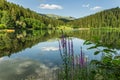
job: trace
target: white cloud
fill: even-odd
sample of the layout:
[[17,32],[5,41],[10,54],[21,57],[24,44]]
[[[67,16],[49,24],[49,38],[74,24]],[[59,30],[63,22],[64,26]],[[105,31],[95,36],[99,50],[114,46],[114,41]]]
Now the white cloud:
[[98,6],[96,6],[90,9],[91,10],[99,10],[103,8],[99,6]]
[[97,6],[91,7],[90,4],[83,4],[82,6],[83,8],[87,8],[91,10],[95,10],[93,11],[97,10],[101,10],[103,8],[101,6]]
[[46,51],[56,51],[60,49],[56,47],[55,47],[42,47],[41,50]]
[[44,9],[63,9],[63,7],[59,5],[53,4],[40,4],[39,8]]
[[90,4],[88,4],[84,5],[86,4],[82,5],[82,7],[84,7],[89,8]]

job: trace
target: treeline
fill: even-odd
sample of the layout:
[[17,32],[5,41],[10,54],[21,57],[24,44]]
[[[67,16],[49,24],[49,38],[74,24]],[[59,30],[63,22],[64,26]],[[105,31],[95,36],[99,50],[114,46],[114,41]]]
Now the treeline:
[[115,7],[117,8],[114,8],[102,11],[92,15],[86,17],[80,18],[70,22],[68,22],[68,24],[75,28],[100,28],[104,27],[111,28],[116,28],[120,27],[120,8],[119,7]]
[[60,20],[48,17],[30,10],[29,8],[26,9],[21,6],[8,2],[5,0],[0,0],[0,29],[30,29],[28,28],[33,29],[56,29],[62,25],[64,25],[75,28],[100,28],[105,27],[109,28],[113,28],[117,27],[116,28],[120,27],[120,8],[118,7],[111,9],[99,12],[95,14],[85,17],[70,21]]
[[0,0],[0,29],[7,29],[5,28],[10,29],[26,29],[30,28],[35,29],[46,29],[50,28],[48,29],[53,29],[58,28],[56,27],[64,24],[64,22],[62,21],[54,19],[44,16],[41,15],[33,11],[32,11],[28,8],[26,9],[21,6],[8,2],[5,0]]

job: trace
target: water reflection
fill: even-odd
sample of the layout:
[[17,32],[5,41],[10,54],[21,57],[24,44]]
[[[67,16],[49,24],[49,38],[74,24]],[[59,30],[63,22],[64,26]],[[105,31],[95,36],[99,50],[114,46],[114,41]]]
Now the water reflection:
[[[28,31],[17,31],[10,33],[4,32],[0,32],[0,57],[5,56],[9,56],[14,53],[21,51],[27,48],[31,48],[34,45],[38,44],[40,42],[48,41],[48,40],[52,41],[53,39],[53,42],[57,38],[61,36],[61,32],[59,31],[40,31],[30,30]],[[70,31],[66,32],[66,35],[73,37],[79,38],[80,39],[89,40],[95,42],[98,40],[101,40],[102,44],[105,46],[112,48],[120,49],[120,33],[119,31],[111,30],[85,30],[81,31]]]
[[11,33],[7,33],[3,32],[3,34],[1,31],[0,36],[0,54],[1,52],[0,57],[5,56],[9,56],[13,53],[15,53],[23,50],[27,48],[30,48],[34,45],[40,42],[43,42],[51,38],[53,38],[57,36],[58,35],[53,32],[49,33],[47,32],[49,31],[18,31]]
[[[34,77],[38,78],[43,80],[43,77],[47,79],[44,80],[51,80],[57,80],[54,74],[54,71],[62,64],[62,60],[59,53],[59,45],[58,41],[60,36],[61,36],[61,32],[59,31],[33,31],[29,30],[31,31],[17,31],[12,33],[0,32],[0,74],[0,80],[19,80]],[[86,49],[90,46],[83,46],[83,42],[86,40],[89,40],[93,42],[96,42],[96,38],[97,39],[101,40],[102,44],[106,47],[120,49],[120,32],[118,31],[110,30],[112,31],[96,30],[91,30],[93,31],[87,30],[83,30],[85,31],[73,31],[65,32],[66,35],[71,37],[71,38],[73,41],[74,54],[79,54],[80,52],[80,47],[82,47],[82,49],[86,56],[88,57],[89,61],[92,59],[100,59],[100,57],[101,55],[94,56],[93,52],[94,52],[95,48],[94,50],[88,50]]]
[[30,59],[25,59],[21,58],[17,59],[19,58],[15,59],[13,59],[5,60],[5,61],[0,63],[1,67],[0,65],[0,80],[24,80],[29,78],[30,80],[30,78],[35,79],[33,78],[37,79],[42,80],[40,79],[45,80],[56,80],[55,72],[58,68],[59,67],[55,66],[51,68],[50,68],[44,64],[41,63]]
[[55,47],[42,47],[41,50],[44,51],[56,51],[60,49],[56,47]]

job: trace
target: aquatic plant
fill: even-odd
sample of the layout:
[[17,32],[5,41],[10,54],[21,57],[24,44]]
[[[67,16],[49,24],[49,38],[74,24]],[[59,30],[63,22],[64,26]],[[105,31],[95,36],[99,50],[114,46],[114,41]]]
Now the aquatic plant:
[[[95,44],[87,49],[96,49],[98,50],[94,52],[94,55],[101,54],[102,54],[101,60],[92,60],[91,63],[93,65],[95,65],[95,69],[93,69],[94,73],[96,74],[94,78],[96,79],[97,77],[102,78],[99,80],[120,80],[120,54],[116,52],[116,50],[108,48],[109,47],[105,47],[101,49],[99,48],[102,46],[100,41],[96,42],[98,43],[94,43]],[[94,44],[92,42],[88,41],[85,41],[84,44],[87,45]]]

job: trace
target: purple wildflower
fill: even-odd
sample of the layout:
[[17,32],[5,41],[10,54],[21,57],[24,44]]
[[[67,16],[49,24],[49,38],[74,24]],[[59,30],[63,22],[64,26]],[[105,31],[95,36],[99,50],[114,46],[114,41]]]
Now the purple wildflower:
[[73,46],[73,42],[71,38],[71,52],[72,64],[72,65],[74,69],[74,53]]
[[84,53],[82,51],[82,46],[81,48],[81,52],[79,58],[80,61],[79,62],[80,66],[83,67],[85,62],[84,61]]
[[70,47],[70,40],[68,38],[68,53],[70,58],[70,52],[71,54]]

